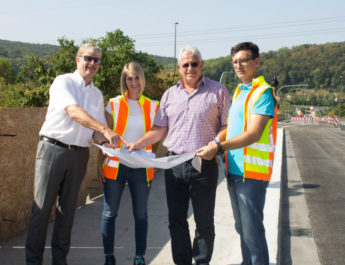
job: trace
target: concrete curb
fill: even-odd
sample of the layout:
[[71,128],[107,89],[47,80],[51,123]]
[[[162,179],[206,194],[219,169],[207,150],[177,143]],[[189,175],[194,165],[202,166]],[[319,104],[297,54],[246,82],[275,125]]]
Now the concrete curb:
[[282,177],[281,200],[280,206],[278,252],[277,264],[289,265],[291,264],[320,265],[320,263],[317,252],[317,248],[313,238],[312,233],[307,204],[304,196],[305,192],[296,161],[292,143],[289,132],[287,130],[284,143],[285,155],[282,167]]

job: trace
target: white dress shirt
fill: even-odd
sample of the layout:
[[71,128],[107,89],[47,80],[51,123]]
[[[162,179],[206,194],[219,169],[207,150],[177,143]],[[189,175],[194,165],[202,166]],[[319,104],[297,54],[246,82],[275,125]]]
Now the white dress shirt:
[[92,141],[92,136],[94,131],[78,123],[69,116],[65,108],[75,103],[95,119],[104,124],[106,124],[104,113],[104,105],[102,93],[92,82],[87,86],[85,86],[85,81],[76,69],[76,72],[57,76],[50,88],[50,99],[45,121],[39,134],[45,136],[55,139],[66,144],[87,147],[91,145]]

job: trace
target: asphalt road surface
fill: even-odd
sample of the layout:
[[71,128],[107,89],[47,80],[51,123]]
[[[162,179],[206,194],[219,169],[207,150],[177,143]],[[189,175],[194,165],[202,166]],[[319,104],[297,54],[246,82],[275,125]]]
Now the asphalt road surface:
[[317,126],[289,126],[284,128],[290,133],[296,160],[302,181],[312,230],[312,235],[317,247],[319,259],[322,265],[345,265],[345,131],[338,128],[333,128],[327,125],[321,125]]

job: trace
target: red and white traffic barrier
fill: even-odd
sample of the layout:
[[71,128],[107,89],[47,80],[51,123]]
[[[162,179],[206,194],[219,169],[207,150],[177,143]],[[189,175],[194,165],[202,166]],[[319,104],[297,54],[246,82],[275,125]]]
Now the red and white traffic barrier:
[[312,117],[296,116],[292,116],[291,118],[291,122],[292,124],[301,125],[318,125],[319,123],[319,118],[317,117]]
[[338,123],[339,123],[337,119],[330,117],[328,117],[328,121],[327,119],[328,124],[335,126],[333,127],[338,127]]

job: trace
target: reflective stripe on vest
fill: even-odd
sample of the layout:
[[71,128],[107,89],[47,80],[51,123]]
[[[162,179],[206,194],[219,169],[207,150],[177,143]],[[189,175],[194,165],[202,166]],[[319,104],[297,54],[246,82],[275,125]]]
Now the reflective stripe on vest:
[[[119,96],[110,100],[111,105],[113,120],[113,130],[120,135],[123,136],[126,129],[129,111],[127,101],[127,97]],[[151,129],[151,124],[153,121],[158,110],[159,102],[152,100],[142,95],[141,96],[138,101],[138,103],[141,107],[143,111],[143,116],[145,129],[144,134]],[[120,163],[120,159],[116,157],[106,157],[103,164],[104,176],[107,178],[117,180],[118,168]],[[147,181],[150,182],[153,178],[154,168],[149,168],[151,169],[146,169]],[[152,152],[152,145],[145,147],[145,152]],[[119,141],[117,148],[121,149],[122,141]]]
[[[276,139],[277,119],[277,103],[276,105],[274,118],[268,121],[259,140],[255,143],[243,148],[244,178],[256,179],[261,180],[269,181],[271,177],[272,173],[273,164]],[[248,94],[244,106],[244,131],[247,131],[251,121],[252,111],[256,102],[267,89],[271,88],[272,90],[273,98],[277,101],[274,93],[274,89],[267,84],[263,76],[253,79],[251,91]],[[233,102],[234,103],[240,93],[239,85],[234,93]]]

